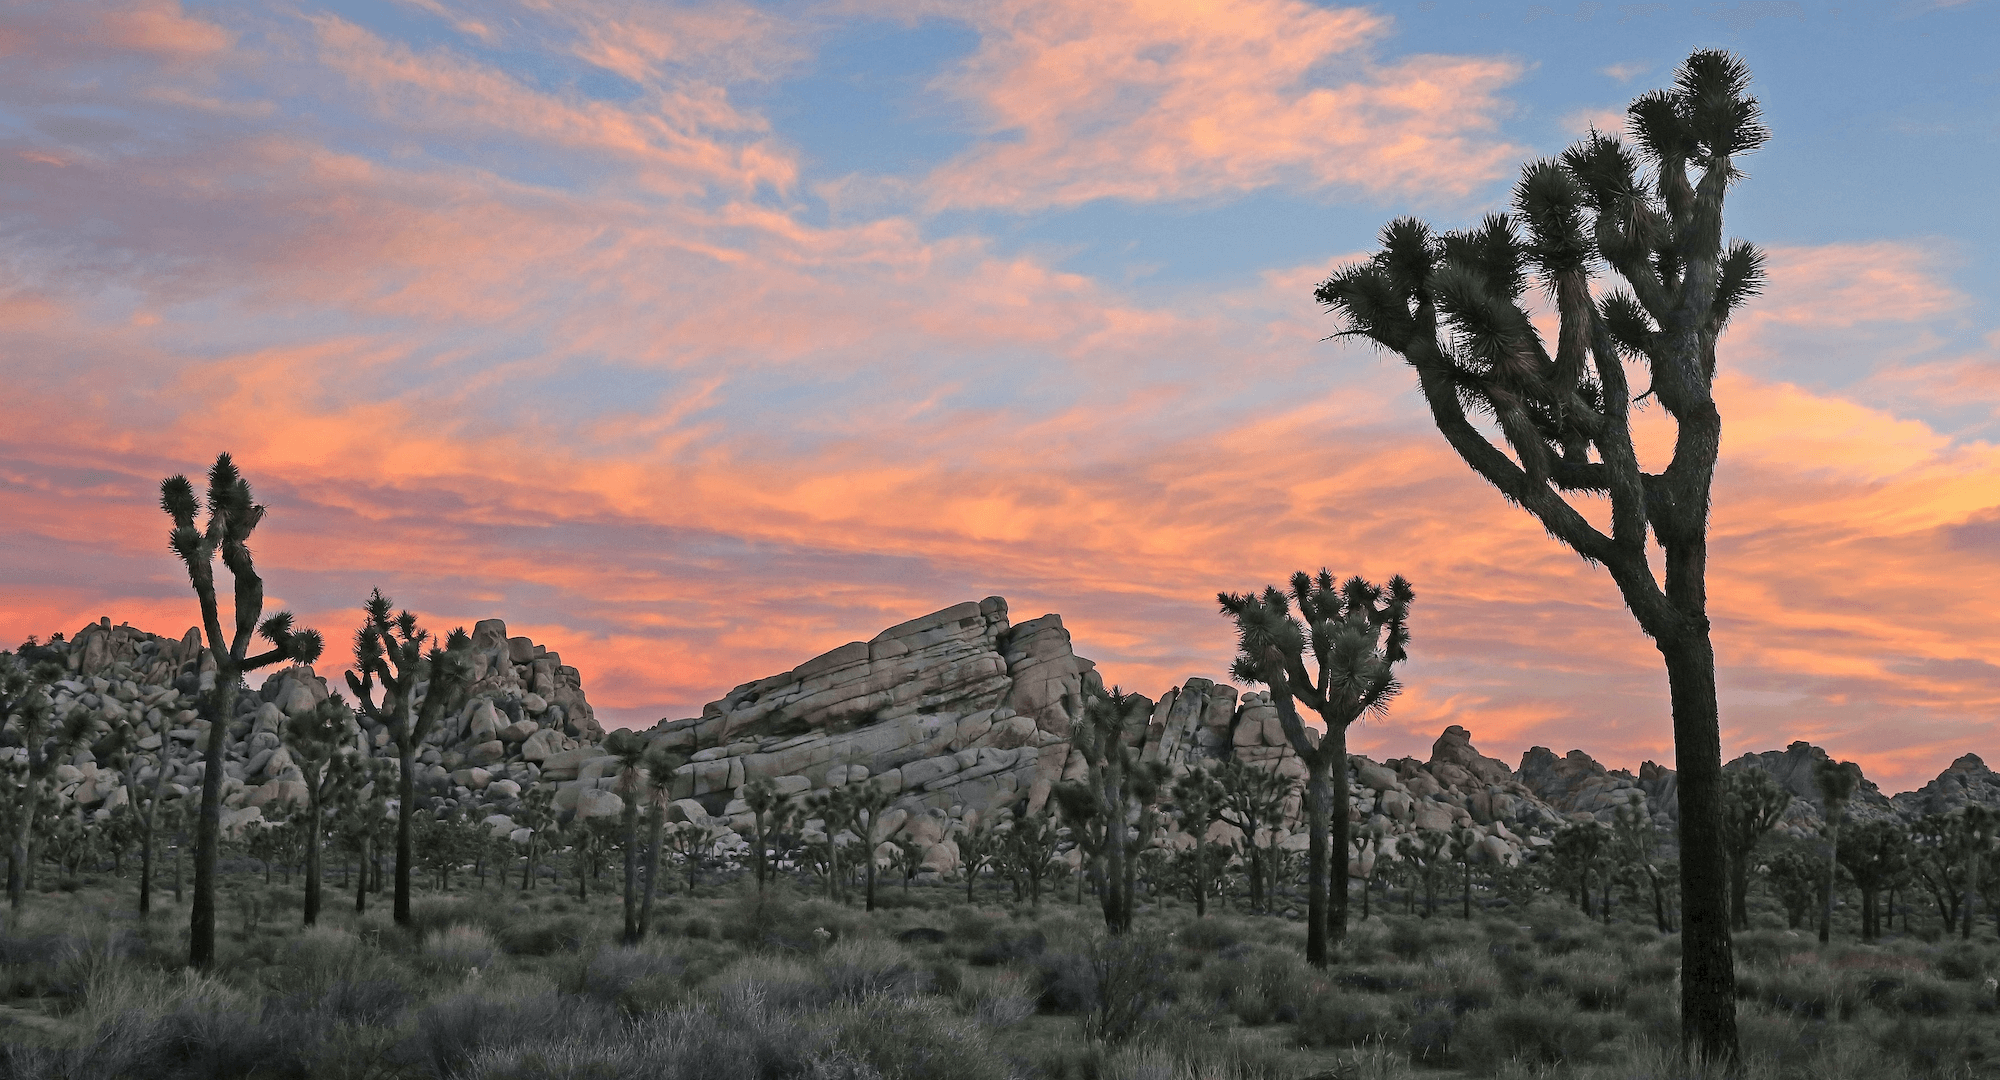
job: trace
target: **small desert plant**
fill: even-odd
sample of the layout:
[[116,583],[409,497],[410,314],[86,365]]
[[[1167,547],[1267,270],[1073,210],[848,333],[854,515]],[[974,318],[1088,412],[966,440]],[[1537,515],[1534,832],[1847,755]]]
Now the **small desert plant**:
[[493,936],[482,928],[455,925],[424,935],[418,966],[428,973],[461,976],[475,970],[490,968],[497,951]]

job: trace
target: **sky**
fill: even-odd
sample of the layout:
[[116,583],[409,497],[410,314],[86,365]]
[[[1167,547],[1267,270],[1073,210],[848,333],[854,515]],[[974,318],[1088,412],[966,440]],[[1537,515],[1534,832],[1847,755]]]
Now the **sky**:
[[1728,198],[1726,230],[1768,250],[1771,281],[1723,339],[1717,392],[1724,423],[1709,572],[1726,757],[1810,739],[1893,791],[1919,786],[1963,752],[2000,756],[2000,219],[1990,208],[2000,140],[2000,4],[1407,4],[1347,7],[1296,0],[830,0],[799,3],[390,0],[348,3],[23,2],[0,14],[0,640],[71,631],[101,615],[176,636],[198,618],[156,502],[158,481],[232,451],[270,509],[255,546],[271,600],[325,631],[337,659],[373,586],[441,628],[498,616],[579,667],[600,718],[619,726],[693,714],[731,688],[950,603],[1003,594],[1017,621],[1056,611],[1110,682],[1154,696],[1190,676],[1223,677],[1234,639],[1213,598],[1313,570],[1411,578],[1418,595],[1403,697],[1350,735],[1357,753],[1423,756],[1446,723],[1510,763],[1531,745],[1583,749],[1612,766],[1674,760],[1663,666],[1601,570],[1581,563],[1457,461],[1434,430],[1402,362],[1344,339],[1311,290],[1400,214],[1459,228],[1505,206],[1519,168],[1620,117],[1696,47],[1744,56],[1774,135]]

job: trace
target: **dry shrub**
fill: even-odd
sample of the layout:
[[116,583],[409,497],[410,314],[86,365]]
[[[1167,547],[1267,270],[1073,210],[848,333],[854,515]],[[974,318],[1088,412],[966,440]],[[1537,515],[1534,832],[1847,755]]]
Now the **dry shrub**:
[[423,937],[418,959],[419,967],[427,973],[452,976],[463,976],[474,970],[490,968],[497,951],[493,936],[483,928],[465,925],[452,925],[431,931]]

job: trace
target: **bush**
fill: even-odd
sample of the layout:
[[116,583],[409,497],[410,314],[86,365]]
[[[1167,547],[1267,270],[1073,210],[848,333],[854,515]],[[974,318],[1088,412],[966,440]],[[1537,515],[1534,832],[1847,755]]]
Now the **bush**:
[[1401,1035],[1404,1027],[1397,1019],[1389,1003],[1378,996],[1352,993],[1335,987],[1319,986],[1304,995],[1298,1005],[1297,1040],[1302,1046],[1356,1046],[1368,1041],[1388,1039]]
[[650,1012],[678,1003],[685,995],[685,966],[679,957],[630,947],[607,947],[600,950],[582,970],[579,988],[583,995],[631,1014]]
[[1171,980],[1172,959],[1160,940],[1151,935],[1136,932],[1107,938],[1095,944],[1088,955],[1089,968],[1094,977],[1096,994],[1083,1024],[1086,1037],[1112,1043],[1122,1042],[1137,1034],[1160,1015],[1177,996]]
[[1507,1003],[1492,1010],[1467,1017],[1457,1033],[1455,1052],[1459,1062],[1476,1071],[1492,1071],[1512,1061],[1544,1065],[1560,1065],[1584,1060],[1593,1049],[1619,1032],[1617,1020],[1579,1015],[1568,1000],[1546,994]]
[[512,955],[545,956],[567,952],[572,953],[580,951],[591,933],[588,921],[580,915],[558,915],[553,917],[526,920],[508,925],[500,932],[499,943],[504,950]]
[[418,964],[426,973],[459,976],[484,968],[490,968],[496,952],[495,942],[491,934],[481,928],[463,925],[453,925],[440,930],[434,930],[424,935]]

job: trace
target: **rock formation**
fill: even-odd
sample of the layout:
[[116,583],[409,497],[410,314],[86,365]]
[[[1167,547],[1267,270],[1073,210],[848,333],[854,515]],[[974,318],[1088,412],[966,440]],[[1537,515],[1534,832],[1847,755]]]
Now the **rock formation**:
[[[958,864],[952,826],[987,814],[1040,811],[1058,782],[1082,777],[1085,765],[1070,746],[1071,694],[1100,685],[1093,662],[1077,654],[1059,615],[1012,624],[1004,598],[951,606],[822,654],[787,672],[738,686],[691,718],[662,721],[644,734],[689,759],[672,780],[670,817],[705,824],[717,850],[740,850],[749,821],[743,786],[767,777],[786,795],[868,780],[891,788],[898,798],[882,819],[877,840],[908,834],[927,846],[927,867],[948,872]],[[521,841],[510,814],[530,788],[548,787],[564,817],[616,816],[623,804],[579,671],[544,647],[487,619],[473,631],[475,683],[465,706],[440,724],[418,757],[418,790],[428,806],[455,808]],[[1607,820],[1637,792],[1669,836],[1677,814],[1675,771],[1648,761],[1636,772],[1606,768],[1580,750],[1529,749],[1517,769],[1479,753],[1467,728],[1452,724],[1437,738],[1428,760],[1351,758],[1349,815],[1391,849],[1409,834],[1468,829],[1483,859],[1511,862],[1548,843],[1554,830],[1571,820]],[[56,688],[58,707],[93,709],[102,728],[130,720],[154,761],[165,746],[173,789],[184,794],[199,785],[200,694],[213,685],[213,669],[194,630],[174,640],[106,620],[31,652],[64,665],[71,675]],[[1283,734],[1268,695],[1193,677],[1170,689],[1122,737],[1145,758],[1177,770],[1210,759],[1234,759],[1302,781],[1306,772]],[[305,666],[278,671],[240,701],[230,724],[226,823],[235,831],[263,816],[264,808],[303,802],[303,785],[281,738],[285,719],[326,699],[327,682]],[[1969,753],[1924,788],[1889,798],[1865,780],[1850,810],[1859,819],[1950,811],[1971,802],[2000,807],[2000,778]],[[1744,755],[1726,768],[1764,768],[1795,795],[1780,830],[1804,838],[1820,827],[1811,766],[1825,751],[1799,741],[1784,750]],[[125,793],[85,750],[58,768],[58,803],[108,815]],[[1266,842],[1301,851],[1306,843],[1296,796]],[[368,752],[394,759],[388,732],[365,721],[359,740]],[[0,740],[0,757],[24,754],[10,734]],[[1373,850],[1350,869],[1369,873]]]
[[[504,622],[486,619],[474,631],[476,683],[462,709],[439,724],[418,756],[419,795],[479,815],[512,806],[523,790],[540,781],[537,761],[601,741],[604,734],[584,696],[579,672],[527,637],[508,638]],[[81,707],[94,713],[99,733],[127,721],[134,726],[138,752],[150,759],[139,779],[149,784],[163,755],[170,770],[169,790],[179,797],[199,788],[204,765],[201,752],[209,722],[200,715],[202,694],[214,685],[214,666],[195,628],[175,640],[123,625],[113,627],[107,618],[86,626],[70,638],[35,647],[27,659],[56,661],[70,672],[53,690],[59,716]],[[225,828],[233,832],[263,817],[265,807],[304,806],[306,787],[282,740],[286,718],[309,710],[329,696],[328,683],[308,666],[275,670],[255,691],[241,694],[230,726],[223,796]],[[127,797],[118,780],[85,749],[57,769],[57,806],[82,806],[102,818]],[[360,741],[367,752],[394,760],[388,729],[361,719]],[[25,755],[10,731],[0,752]]]

